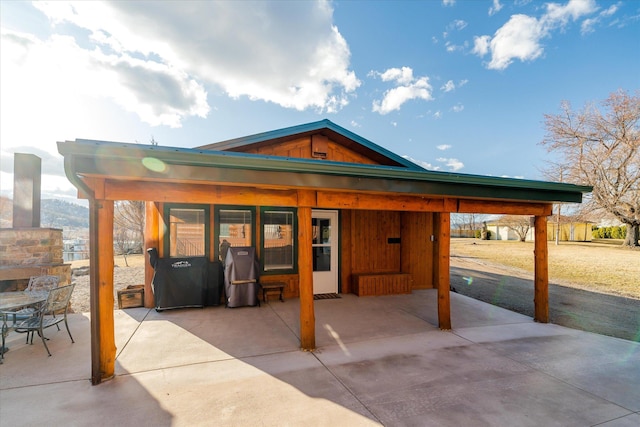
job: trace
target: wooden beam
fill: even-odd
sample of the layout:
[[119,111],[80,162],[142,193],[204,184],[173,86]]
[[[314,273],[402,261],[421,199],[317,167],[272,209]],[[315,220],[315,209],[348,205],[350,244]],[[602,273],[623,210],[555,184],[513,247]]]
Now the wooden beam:
[[437,278],[438,302],[438,316],[439,328],[443,330],[451,330],[450,289],[450,212],[441,212],[434,215],[436,224],[435,223],[437,244],[436,251],[437,257],[435,261],[437,262]]
[[92,384],[96,385],[107,379],[113,378],[115,371],[115,360],[116,352],[114,326],[114,293],[113,276],[114,264],[113,241],[113,228],[114,206],[112,201],[90,199],[90,269],[91,346],[92,368]]
[[126,181],[108,180],[105,185],[105,198],[109,200],[139,200],[178,203],[223,204],[230,204],[280,206],[296,206],[297,194],[296,190],[281,190],[259,189],[251,187],[213,185],[141,181]]
[[311,207],[299,207],[297,211],[298,223],[298,261],[300,306],[300,331],[301,349],[307,351],[311,351],[315,350],[315,319],[313,293],[313,276],[312,253],[312,216]]
[[476,200],[460,199],[458,205],[458,213],[475,213],[498,214],[520,215],[541,216],[547,216],[552,214],[552,204],[544,203],[535,203],[515,202],[503,201],[481,200]]
[[534,256],[535,260],[534,275],[534,321],[542,323],[548,323],[549,319],[548,284],[548,257],[547,234],[547,216],[535,216],[535,244]]
[[160,244],[159,233],[159,221],[160,213],[158,209],[158,204],[154,202],[145,202],[145,215],[146,219],[145,224],[145,242],[143,252],[146,261],[144,265],[145,269],[144,298],[144,306],[147,308],[153,308],[155,305],[153,288],[152,287],[152,282],[154,274],[154,270],[150,263],[146,249],[153,248],[159,249]]
[[285,189],[270,189],[216,184],[173,183],[160,181],[112,180],[86,178],[85,182],[96,192],[96,196],[108,200],[152,200],[162,202],[182,203],[227,204],[297,206],[297,195],[302,194],[314,195],[313,207],[329,209],[351,209],[429,212],[488,213],[495,214],[530,215],[551,215],[553,204],[538,202],[531,203],[518,201],[463,199],[407,195],[394,193],[370,193],[339,191],[324,191]]
[[375,210],[407,211],[424,212],[438,212],[444,210],[443,198],[429,198],[417,196],[412,196],[388,194],[372,194],[356,193],[336,192],[318,191],[317,196],[317,206],[321,208],[344,209]]
[[[297,206],[313,207],[317,207],[317,195],[316,191],[310,190],[297,190]],[[311,222],[309,222],[310,227]]]

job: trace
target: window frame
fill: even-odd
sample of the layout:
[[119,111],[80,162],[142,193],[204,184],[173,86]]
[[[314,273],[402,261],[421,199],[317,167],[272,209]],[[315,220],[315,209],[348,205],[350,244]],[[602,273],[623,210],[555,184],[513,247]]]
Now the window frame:
[[[260,256],[261,274],[266,275],[273,275],[298,274],[298,235],[297,237],[298,228],[297,207],[260,206],[260,239],[261,245]],[[292,268],[274,269],[265,270],[265,258],[266,254],[265,247],[265,241],[264,234],[266,225],[264,219],[266,215],[264,215],[271,211],[284,212],[292,214],[292,244],[293,248],[292,253]]]
[[170,224],[171,209],[200,209],[204,210],[204,255],[198,256],[199,257],[209,257],[210,249],[210,206],[205,204],[172,203],[165,203],[163,211],[163,237],[164,258],[186,258],[181,256],[170,256],[171,241]]
[[220,252],[220,211],[223,210],[239,210],[250,211],[252,220],[251,223],[251,246],[256,248],[256,233],[257,225],[256,208],[255,206],[239,205],[216,205],[214,208],[214,236],[213,236],[215,244],[213,245],[214,257],[215,260],[219,260]]

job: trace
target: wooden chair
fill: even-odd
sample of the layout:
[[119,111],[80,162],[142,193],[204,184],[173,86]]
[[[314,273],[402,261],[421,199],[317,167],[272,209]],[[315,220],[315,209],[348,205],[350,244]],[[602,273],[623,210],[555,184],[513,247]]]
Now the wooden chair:
[[[67,315],[69,304],[75,285],[75,284],[54,288],[49,291],[47,300],[33,316],[24,320],[16,325],[15,331],[19,333],[27,333],[27,341],[29,341],[29,333],[31,333],[31,344],[33,344],[33,333],[37,332],[41,338],[49,356],[52,356],[48,348],[44,334],[44,329],[55,326],[64,321],[68,334],[73,344],[74,342],[68,324]],[[63,315],[57,316],[55,315],[63,310]]]

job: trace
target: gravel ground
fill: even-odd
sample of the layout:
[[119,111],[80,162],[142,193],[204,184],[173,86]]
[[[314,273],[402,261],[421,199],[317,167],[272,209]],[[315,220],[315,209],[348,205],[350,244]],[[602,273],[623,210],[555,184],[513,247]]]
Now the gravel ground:
[[[640,342],[640,300],[593,292],[569,286],[570,284],[551,283],[549,287],[549,310],[551,323],[568,327]],[[533,278],[531,274],[514,268],[491,264],[475,259],[456,256],[451,257],[451,283],[456,292],[489,303],[532,317],[534,308],[533,299],[534,293]],[[128,267],[116,264],[114,271],[114,308],[117,309],[117,291],[125,288],[129,285],[144,284],[144,263],[134,258]],[[89,275],[74,274],[72,280],[76,285],[72,299],[72,308],[74,312],[89,312]],[[83,272],[74,267],[75,274]]]
[[[90,311],[89,301],[90,295],[89,278],[88,269],[73,269],[72,282],[76,284],[72,297],[71,304],[71,309],[77,313]],[[117,291],[124,289],[129,285],[135,285],[144,284],[144,265],[120,266],[116,265],[114,269],[114,308],[118,310],[117,299]]]

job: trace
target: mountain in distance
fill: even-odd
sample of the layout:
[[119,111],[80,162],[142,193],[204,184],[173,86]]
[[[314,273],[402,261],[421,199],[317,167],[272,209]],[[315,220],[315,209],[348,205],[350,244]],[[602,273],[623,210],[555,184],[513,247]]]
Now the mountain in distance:
[[[46,228],[77,229],[89,229],[89,212],[88,208],[83,206],[58,199],[43,199],[41,202],[41,227]],[[10,228],[12,223],[13,213],[13,200],[3,196],[0,199],[0,226],[3,228]]]
[[83,206],[58,199],[45,199],[41,201],[41,227],[64,228],[89,228],[89,209]]

